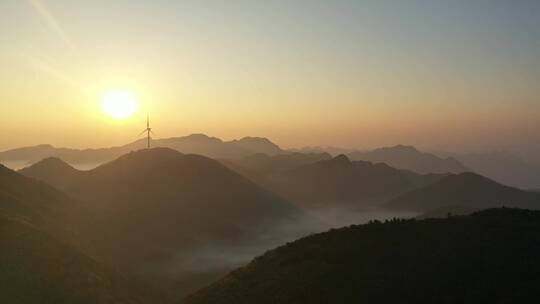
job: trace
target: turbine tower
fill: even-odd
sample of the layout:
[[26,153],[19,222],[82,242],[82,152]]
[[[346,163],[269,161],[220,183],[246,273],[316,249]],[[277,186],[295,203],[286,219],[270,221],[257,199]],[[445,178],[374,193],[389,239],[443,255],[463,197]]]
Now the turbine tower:
[[147,128],[140,133],[139,136],[145,133],[147,133],[147,146],[148,150],[150,148],[151,138],[151,134],[154,134],[151,127],[150,126],[149,118],[149,114],[147,114]]

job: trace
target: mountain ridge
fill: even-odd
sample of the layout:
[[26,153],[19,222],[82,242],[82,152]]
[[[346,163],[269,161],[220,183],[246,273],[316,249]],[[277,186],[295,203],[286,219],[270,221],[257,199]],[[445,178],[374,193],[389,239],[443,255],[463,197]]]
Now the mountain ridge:
[[374,205],[381,203],[394,196],[435,181],[444,175],[423,175],[412,172],[396,169],[384,163],[373,163],[365,161],[352,161],[346,156],[342,154],[330,159],[326,159],[296,167],[288,171],[284,172],[274,179],[275,185],[273,189],[277,192],[295,202],[312,205],[325,205],[346,206],[360,208]]
[[[199,154],[213,158],[237,158],[246,156],[257,153],[264,153],[270,155],[274,155],[288,153],[266,138],[258,137],[245,137],[238,140],[224,141],[216,137],[212,137],[199,133],[184,136],[156,139],[152,139],[152,147],[167,147],[183,153],[192,154]],[[13,149],[0,152],[0,162],[17,161],[24,161],[28,163],[34,163],[48,157],[52,157],[59,158],[71,164],[80,164],[95,163],[96,165],[110,161],[132,151],[146,148],[146,139],[141,139],[125,145],[106,148],[86,149],[58,148],[48,144]]]
[[384,206],[395,209],[425,212],[432,212],[437,209],[452,212],[452,210],[459,210],[461,214],[465,211],[470,212],[481,209],[499,207],[503,206],[508,207],[514,207],[530,209],[540,209],[540,194],[522,190],[500,184],[486,177],[473,173],[469,172],[467,173],[455,174],[446,177],[433,184],[412,191],[404,194],[394,199]]
[[348,154],[351,159],[375,162],[383,162],[395,168],[408,170],[423,174],[432,173],[459,173],[469,171],[466,167],[462,165],[459,161],[452,157],[442,158],[430,153],[420,151],[413,146],[397,145],[396,146],[379,148],[370,151],[362,152],[360,151],[352,152]]

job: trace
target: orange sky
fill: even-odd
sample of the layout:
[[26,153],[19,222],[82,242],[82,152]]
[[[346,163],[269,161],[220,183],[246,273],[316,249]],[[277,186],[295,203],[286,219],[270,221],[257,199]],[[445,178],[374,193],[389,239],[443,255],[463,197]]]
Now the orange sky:
[[[26,1],[3,1],[0,5],[0,99],[3,133],[0,150],[43,143],[72,147],[95,147],[119,145],[135,140],[145,124],[145,114],[149,111],[158,138],[201,133],[228,139],[250,136],[266,136],[285,148],[312,145],[332,145],[361,148],[402,143],[430,147],[445,145],[471,145],[488,146],[539,141],[540,119],[540,40],[537,4],[526,2],[520,5],[492,4],[488,7],[475,4],[435,4],[423,1],[399,2],[360,1],[356,3],[319,1],[291,3],[254,1],[225,7],[217,3],[203,5],[198,2],[173,3],[164,1],[121,3],[30,0]],[[110,119],[101,110],[101,96],[113,89],[126,89],[139,96],[140,110],[134,117],[123,121]]]

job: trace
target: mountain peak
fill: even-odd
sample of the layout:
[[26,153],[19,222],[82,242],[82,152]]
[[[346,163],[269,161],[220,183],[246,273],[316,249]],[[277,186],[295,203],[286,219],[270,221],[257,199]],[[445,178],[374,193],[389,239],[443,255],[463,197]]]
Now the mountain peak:
[[56,170],[61,169],[77,170],[74,168],[66,162],[59,158],[55,157],[48,157],[32,165],[31,167],[35,167],[37,166]]
[[420,151],[413,146],[401,145],[397,145],[392,147],[384,147],[369,151],[363,152],[359,151],[348,154],[354,160],[362,160],[377,163],[383,162],[395,168],[408,170],[422,174],[435,173],[458,173],[467,171],[467,168],[462,164],[454,159],[443,159],[433,154]]
[[72,174],[79,171],[64,161],[58,158],[54,157],[48,157],[32,165],[17,171],[23,175],[32,177],[40,179],[44,175],[48,176],[53,173],[56,174],[60,174],[64,175],[68,174]]
[[50,144],[40,144],[34,147],[39,148],[50,148],[50,149],[54,148],[54,146]]
[[512,188],[507,186],[506,186],[486,177],[473,172],[462,172],[464,173],[454,174],[450,175],[440,181],[441,182],[445,182],[449,185],[453,185],[456,187],[473,187],[478,189],[482,189],[485,187],[497,187]]
[[412,152],[416,153],[420,153],[420,151],[415,147],[410,145],[406,145],[398,144],[400,145],[395,145],[397,146],[386,148],[389,150],[396,150],[402,152],[408,152],[412,153]]
[[169,148],[159,147],[155,147],[157,148],[143,149],[133,151],[118,158],[102,166],[110,165],[115,163],[132,162],[162,161],[178,157],[184,155],[184,154],[178,151]]
[[241,142],[244,141],[255,142],[266,143],[270,143],[272,142],[268,139],[264,137],[256,137],[246,136],[237,141]]
[[205,134],[201,133],[194,133],[187,136],[181,138],[185,139],[197,141],[215,141],[222,142],[222,140],[215,137],[211,137]]
[[483,176],[470,172],[465,172],[458,174],[453,174],[441,179],[437,182],[427,186],[404,194],[390,201],[387,206],[391,208],[420,212],[433,212],[440,209],[473,211],[484,208],[504,206],[531,209],[539,209],[540,196],[536,193],[529,192],[503,185]]
[[347,165],[351,163],[350,159],[345,155],[343,154],[339,154],[341,155],[338,155],[331,160],[333,163],[337,163]]
[[283,154],[284,152],[280,147],[268,139],[263,137],[244,137],[239,140],[234,140],[229,143],[231,143],[253,153],[263,153],[269,155],[274,155]]
[[68,183],[73,179],[73,177],[82,172],[74,168],[67,163],[60,159],[55,157],[50,157],[42,160],[32,165],[22,169],[17,172],[27,177],[30,177],[38,180],[47,181],[49,184],[58,188],[61,188],[61,185]]

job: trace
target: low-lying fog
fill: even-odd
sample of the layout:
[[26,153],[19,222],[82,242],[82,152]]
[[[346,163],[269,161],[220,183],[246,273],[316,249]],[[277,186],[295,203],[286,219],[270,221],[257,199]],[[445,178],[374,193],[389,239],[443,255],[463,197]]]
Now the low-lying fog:
[[[28,160],[24,160],[20,161],[0,161],[1,164],[10,169],[17,171],[26,167],[33,165],[33,162],[27,161]],[[97,167],[103,163],[70,163],[70,165],[76,169],[84,171],[93,169]]]
[[178,255],[174,263],[151,269],[145,269],[149,271],[166,272],[173,276],[180,276],[188,280],[194,277],[201,277],[207,275],[216,275],[220,276],[229,271],[240,266],[245,265],[255,257],[265,253],[266,251],[308,235],[355,224],[364,224],[371,220],[382,220],[396,218],[410,218],[419,215],[415,213],[401,213],[372,209],[360,211],[353,211],[341,208],[329,208],[308,212],[304,218],[293,221],[286,221],[276,226],[265,234],[250,242],[231,246],[212,244],[187,252]]

